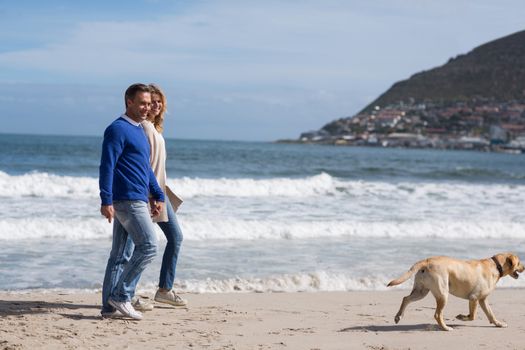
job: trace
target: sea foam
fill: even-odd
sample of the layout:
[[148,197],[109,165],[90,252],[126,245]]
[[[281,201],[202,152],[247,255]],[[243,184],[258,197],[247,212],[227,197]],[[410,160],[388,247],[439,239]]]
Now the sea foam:
[[[259,293],[266,292],[307,292],[336,291],[382,291],[395,289],[386,287],[388,282],[399,276],[395,275],[388,276],[381,274],[372,275],[364,277],[358,277],[350,273],[337,273],[322,271],[316,271],[309,273],[304,273],[276,275],[258,278],[259,277],[243,278],[239,277],[224,279],[214,279],[196,280],[196,279],[177,281],[173,288],[178,292],[203,293],[231,293],[238,292],[243,293],[255,292]],[[525,281],[506,278],[497,283],[499,288],[525,288]],[[139,285],[140,292],[153,293],[156,289],[156,284],[152,282]],[[413,283],[412,278],[403,284],[394,288],[396,289],[410,290]],[[399,271],[400,275],[405,271]]]
[[[355,199],[370,197],[404,199],[416,200],[423,197],[431,198],[437,201],[445,199],[452,200],[468,200],[477,199],[486,201],[489,206],[491,201],[503,199],[513,201],[522,202],[525,198],[525,185],[500,184],[445,183],[433,182],[394,182],[350,180],[336,178],[326,173],[321,173],[317,175],[301,178],[276,178],[264,179],[242,178],[220,178],[216,179],[194,178],[168,178],[168,185],[184,198],[203,197],[294,197],[331,196],[345,196]],[[79,198],[99,198],[98,178],[63,176],[37,172],[20,175],[9,175],[4,172],[0,172],[0,197],[16,198],[20,197]]]
[[[497,239],[510,238],[522,238],[525,230],[525,224],[516,222],[480,221],[429,221],[395,222],[391,221],[377,222],[369,222],[345,220],[323,221],[301,221],[289,222],[269,220],[241,220],[233,218],[214,219],[200,218],[188,218],[180,217],[179,221],[186,240],[204,241],[209,240],[246,240],[269,239],[311,239],[323,237],[416,238],[438,238],[453,239],[476,238]],[[50,219],[36,218],[14,219],[0,219],[0,240],[27,240],[57,238],[73,240],[83,240],[110,239],[112,234],[112,227],[103,217],[95,219]],[[159,228],[154,226],[159,239],[163,240],[164,236]]]

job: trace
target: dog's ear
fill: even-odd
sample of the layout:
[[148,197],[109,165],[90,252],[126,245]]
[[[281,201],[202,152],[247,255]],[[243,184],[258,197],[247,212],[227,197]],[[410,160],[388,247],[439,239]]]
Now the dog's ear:
[[509,269],[512,270],[519,264],[519,259],[518,257],[514,255],[511,255],[506,258],[505,264],[508,265]]

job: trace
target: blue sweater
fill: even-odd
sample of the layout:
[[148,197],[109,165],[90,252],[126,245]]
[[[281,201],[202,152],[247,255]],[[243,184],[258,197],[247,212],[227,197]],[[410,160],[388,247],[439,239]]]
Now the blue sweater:
[[153,198],[160,201],[164,201],[164,195],[156,180],[150,165],[150,146],[141,126],[135,126],[120,117],[107,127],[104,134],[99,177],[100,194],[102,205],[111,205],[113,201],[124,200],[139,200],[148,202],[150,192]]

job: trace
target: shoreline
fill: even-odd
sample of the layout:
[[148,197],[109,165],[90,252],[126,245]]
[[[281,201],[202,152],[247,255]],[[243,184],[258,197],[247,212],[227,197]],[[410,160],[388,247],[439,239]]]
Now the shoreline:
[[320,146],[348,147],[360,148],[376,148],[391,149],[414,150],[425,150],[448,151],[472,151],[484,153],[507,154],[525,154],[525,148],[516,148],[494,147],[483,148],[469,147],[443,146],[444,147],[421,146],[388,145],[374,144],[358,144],[343,142],[338,142],[338,140],[320,141],[305,141],[290,139],[273,140],[273,144],[315,145]]
[[[433,317],[435,301],[431,295],[410,305],[400,323],[396,325],[393,319],[403,298],[410,290],[397,288],[387,291],[323,292],[289,293],[267,293],[183,294],[190,304],[187,308],[174,308],[156,302],[154,311],[146,312],[142,321],[132,321],[128,319],[103,319],[99,316],[100,293],[63,292],[55,291],[19,293],[13,292],[0,292],[0,349],[29,349],[33,348],[56,349],[96,348],[209,349],[436,349],[522,348],[525,312],[525,304],[519,301],[525,297],[525,288],[501,288],[494,291],[488,300],[497,318],[508,323],[508,328],[496,328],[490,324],[480,308],[474,322],[463,322],[455,319],[455,315],[468,312],[468,301],[451,296],[445,311],[445,320],[455,331],[449,332],[440,331]],[[151,294],[138,293],[144,297],[152,298]]]

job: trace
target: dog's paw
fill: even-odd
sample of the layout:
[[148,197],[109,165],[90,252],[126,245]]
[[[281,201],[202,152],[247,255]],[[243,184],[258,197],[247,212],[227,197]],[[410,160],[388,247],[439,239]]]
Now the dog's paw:
[[400,320],[401,317],[398,315],[396,315],[394,319],[395,323],[398,324]]
[[445,325],[444,327],[441,327],[442,330],[447,331],[451,331],[455,330],[451,327]]
[[495,321],[494,323],[496,327],[503,328],[507,328],[507,324],[505,322]]
[[470,321],[472,320],[469,315],[466,315],[460,314],[456,316],[456,319],[463,321]]

